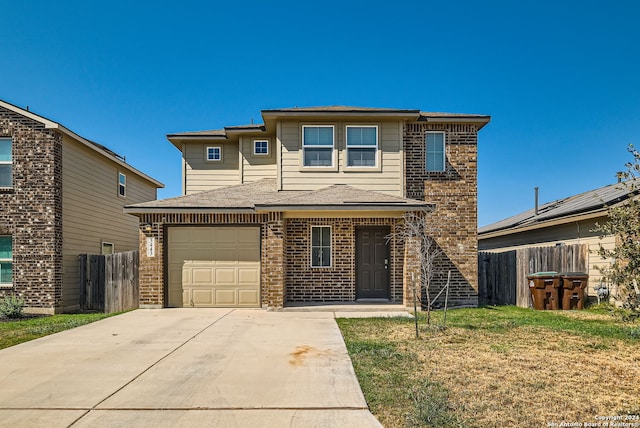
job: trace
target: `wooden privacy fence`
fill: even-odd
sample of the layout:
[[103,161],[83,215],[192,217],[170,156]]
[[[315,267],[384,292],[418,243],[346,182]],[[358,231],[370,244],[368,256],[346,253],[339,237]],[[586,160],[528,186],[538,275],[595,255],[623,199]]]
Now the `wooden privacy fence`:
[[479,292],[479,304],[484,305],[515,305],[528,308],[532,305],[528,283],[526,276],[532,273],[545,271],[566,272],[579,272],[588,273],[588,244],[575,244],[549,247],[532,247],[496,253],[488,252],[480,252],[478,258],[479,276],[478,280]]
[[79,256],[80,270],[80,302],[81,310],[93,310],[108,313],[125,311],[138,308],[139,298],[138,274],[139,270],[139,251],[130,251],[106,255],[91,255],[83,254]]

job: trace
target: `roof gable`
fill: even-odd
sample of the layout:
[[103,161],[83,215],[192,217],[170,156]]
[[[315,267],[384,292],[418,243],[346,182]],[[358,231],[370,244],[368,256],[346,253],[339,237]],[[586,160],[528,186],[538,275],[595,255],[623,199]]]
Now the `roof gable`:
[[103,145],[85,138],[79,135],[58,123],[19,107],[2,100],[0,100],[0,107],[4,108],[15,113],[33,120],[44,125],[46,129],[53,129],[69,137],[92,150],[116,163],[120,166],[148,181],[160,188],[165,187],[162,183],[136,169],[132,166],[126,163],[125,157],[120,155]]

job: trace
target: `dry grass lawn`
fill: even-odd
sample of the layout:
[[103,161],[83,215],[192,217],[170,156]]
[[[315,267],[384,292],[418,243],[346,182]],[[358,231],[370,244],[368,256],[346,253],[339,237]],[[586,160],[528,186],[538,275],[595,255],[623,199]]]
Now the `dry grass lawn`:
[[[598,422],[595,416],[614,416],[626,414],[640,415],[640,326],[615,321],[611,315],[586,311],[578,312],[536,312],[510,307],[456,310],[447,312],[447,330],[426,327],[422,321],[421,338],[416,341],[414,325],[411,320],[385,319],[339,320],[355,368],[371,409],[385,427],[426,426],[516,427],[542,427],[554,423]],[[441,323],[442,313],[437,313],[435,324]]]

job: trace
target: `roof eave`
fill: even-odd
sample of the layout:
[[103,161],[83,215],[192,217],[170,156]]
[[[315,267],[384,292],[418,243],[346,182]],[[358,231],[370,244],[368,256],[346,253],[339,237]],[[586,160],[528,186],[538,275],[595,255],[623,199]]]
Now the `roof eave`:
[[253,214],[257,211],[253,208],[246,207],[244,208],[218,208],[196,207],[143,207],[127,206],[123,208],[125,213],[134,215],[151,214],[176,214],[187,213],[191,214],[228,213],[249,213]]
[[419,115],[419,110],[389,110],[377,111],[355,110],[333,111],[305,111],[269,110],[262,110],[262,116],[266,123],[269,119],[292,118],[308,118],[333,117],[337,116],[346,117],[372,117],[385,118],[408,119],[416,119]]
[[607,214],[608,208],[604,207],[599,209],[583,213],[578,213],[568,216],[550,218],[543,221],[532,223],[525,225],[521,225],[503,228],[498,230],[494,230],[485,232],[478,232],[478,239],[487,239],[509,235],[524,232],[540,229],[553,226],[601,217]]
[[461,115],[453,116],[441,115],[443,116],[433,115],[426,115],[424,114],[420,116],[427,122],[436,123],[472,123],[478,125],[478,130],[482,129],[486,125],[490,122],[491,118],[490,116],[483,116],[471,115],[467,116]]
[[168,134],[166,137],[176,148],[182,152],[182,144],[188,142],[220,141],[224,141],[228,140],[227,135],[212,134],[194,135]]
[[271,204],[256,204],[256,212],[275,212],[298,211],[395,211],[399,212],[416,211],[432,211],[436,208],[434,204],[416,205],[390,204],[371,204],[363,203],[361,204],[285,204],[281,205]]

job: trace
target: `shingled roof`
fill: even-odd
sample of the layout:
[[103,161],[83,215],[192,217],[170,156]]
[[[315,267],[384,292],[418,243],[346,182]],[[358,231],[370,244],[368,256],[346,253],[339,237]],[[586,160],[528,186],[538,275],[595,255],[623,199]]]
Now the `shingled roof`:
[[544,204],[539,206],[537,216],[535,207],[519,214],[482,227],[478,231],[479,237],[492,233],[515,231],[519,229],[533,227],[554,220],[569,218],[580,215],[606,213],[608,207],[615,205],[627,199],[638,192],[632,190],[631,183],[617,183],[569,197]]
[[424,202],[361,189],[347,185],[334,185],[314,191],[277,191],[275,179],[263,179],[255,182],[225,187],[184,196],[155,201],[146,202],[125,207],[125,212],[133,214],[157,212],[254,212],[298,210],[374,210],[397,211],[419,211],[432,210],[435,206]]

